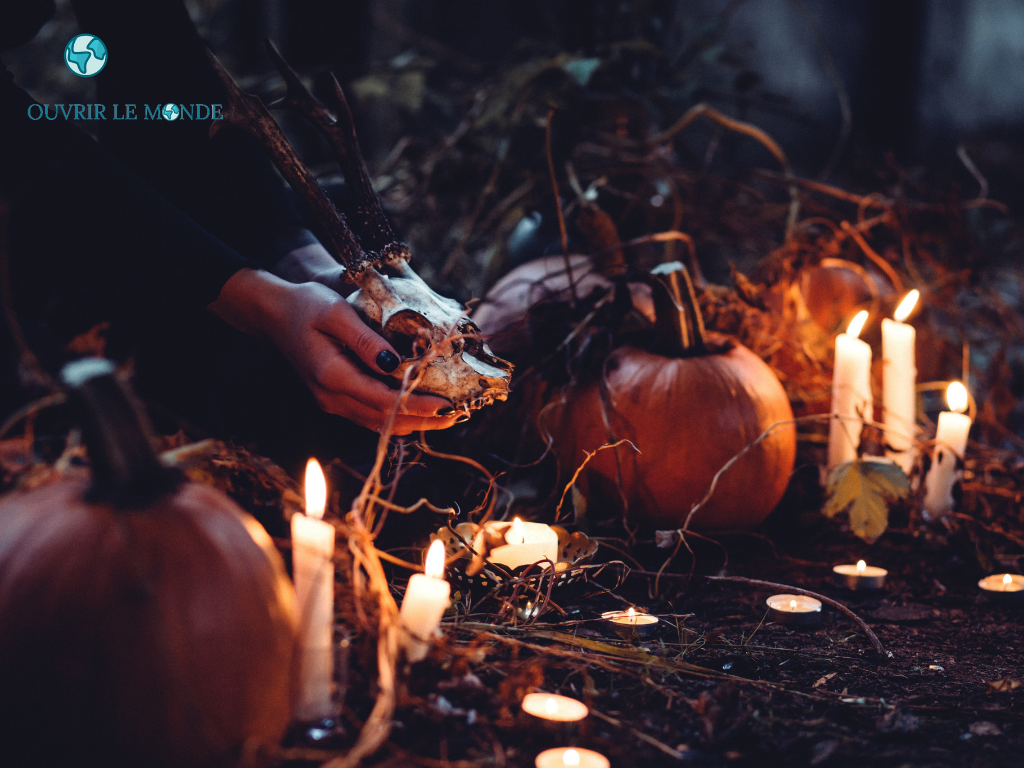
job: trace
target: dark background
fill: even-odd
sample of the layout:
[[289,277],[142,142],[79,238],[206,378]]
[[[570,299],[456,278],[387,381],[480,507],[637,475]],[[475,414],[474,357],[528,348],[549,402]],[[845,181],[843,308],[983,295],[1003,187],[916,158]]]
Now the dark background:
[[[956,148],[960,143],[991,182],[993,197],[1017,198],[1024,114],[1024,3],[1008,0],[677,0],[191,0],[187,5],[203,33],[237,76],[266,80],[274,75],[261,46],[264,36],[280,41],[289,60],[305,74],[332,69],[355,96],[365,152],[372,166],[384,158],[404,132],[421,130],[420,121],[432,121],[438,131],[459,114],[456,105],[431,104],[432,90],[451,91],[454,78],[468,92],[502,70],[540,53],[605,57],[610,50],[656,46],[659,54],[647,60],[638,52],[634,75],[637,93],[647,93],[650,81],[658,80],[664,97],[654,110],[664,125],[700,100],[762,126],[781,143],[800,173],[816,177],[826,165],[841,172],[858,152],[894,151],[901,162],[957,165]],[[63,68],[60,50],[77,28],[66,2],[60,1],[57,16],[30,44],[4,56],[19,80],[42,101],[65,102],[89,98],[90,81],[74,77]],[[848,106],[850,136],[836,162],[829,162],[844,129],[843,102]],[[397,93],[382,93],[383,80],[402,82]]]

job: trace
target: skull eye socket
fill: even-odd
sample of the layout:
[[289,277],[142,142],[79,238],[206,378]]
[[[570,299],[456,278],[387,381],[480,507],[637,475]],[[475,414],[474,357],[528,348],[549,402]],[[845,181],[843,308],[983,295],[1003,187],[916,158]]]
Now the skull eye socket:
[[429,350],[431,346],[430,342],[421,335],[413,334],[391,334],[389,340],[402,359],[407,360],[419,358]]

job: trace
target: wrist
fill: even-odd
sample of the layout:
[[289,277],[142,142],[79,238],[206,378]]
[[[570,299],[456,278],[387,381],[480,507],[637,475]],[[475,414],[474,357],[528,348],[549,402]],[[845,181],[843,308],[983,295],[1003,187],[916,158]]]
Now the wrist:
[[226,322],[246,334],[261,337],[269,337],[271,330],[279,325],[282,320],[289,291],[293,288],[289,283],[263,270],[244,268],[237,272],[226,282],[216,300],[206,307],[212,312]]
[[345,283],[344,270],[318,241],[293,250],[288,253],[272,266],[272,270],[274,274],[291,283],[317,282],[339,292]]

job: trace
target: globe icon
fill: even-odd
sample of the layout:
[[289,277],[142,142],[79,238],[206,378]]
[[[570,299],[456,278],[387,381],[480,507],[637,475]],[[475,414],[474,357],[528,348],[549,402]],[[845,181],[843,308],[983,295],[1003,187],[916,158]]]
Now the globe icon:
[[178,105],[169,103],[164,105],[161,111],[163,119],[170,121],[177,120],[180,116],[181,112]]
[[105,66],[107,62],[107,49],[105,45],[98,37],[88,34],[78,34],[67,43],[64,53],[65,63],[71,72],[80,77],[92,77],[99,73]]

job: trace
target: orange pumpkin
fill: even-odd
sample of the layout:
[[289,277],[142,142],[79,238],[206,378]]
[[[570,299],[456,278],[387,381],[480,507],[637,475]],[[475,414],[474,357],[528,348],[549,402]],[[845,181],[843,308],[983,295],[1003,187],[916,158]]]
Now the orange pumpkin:
[[[592,512],[625,510],[632,523],[648,528],[676,528],[683,524],[693,504],[705,496],[718,470],[772,425],[794,419],[787,395],[771,368],[744,346],[723,347],[708,344],[693,290],[683,266],[662,265],[657,276],[633,276],[628,286],[635,310],[653,322],[643,348],[627,344],[612,351],[606,361],[602,383],[584,380],[571,383],[548,399],[556,405],[536,408],[542,433],[551,435],[564,482],[569,480],[590,451],[624,438],[630,440],[640,452],[625,444],[599,452],[589,461],[578,482]],[[796,428],[790,422],[750,449],[722,476],[709,502],[690,521],[694,529],[751,528],[763,521],[781,499],[796,461]],[[532,308],[543,302],[566,302],[569,292],[564,257],[549,257],[519,267],[496,284],[473,318],[485,333],[504,334],[507,354],[520,355],[531,344],[528,323]],[[610,280],[594,272],[587,257],[572,256],[572,265],[581,298],[594,288],[611,288]]]
[[[597,383],[568,387],[562,407],[554,409],[551,427],[555,450],[569,477],[586,455],[600,446],[625,438],[635,444],[600,451],[587,464],[579,481],[590,510],[604,506],[620,512],[625,504],[630,520],[647,528],[672,529],[682,526],[692,506],[706,495],[716,473],[735,455],[774,424],[794,418],[785,391],[769,367],[746,347],[736,346],[723,353],[673,358],[630,347],[617,348],[608,359],[605,380],[608,426],[604,423],[602,396]],[[695,514],[690,527],[696,530],[755,527],[765,519],[782,498],[795,464],[796,446],[795,425],[783,426],[750,450],[723,474],[709,502]]]
[[93,471],[69,474],[37,489],[11,495],[0,504],[0,736],[11,765],[235,766],[243,752],[280,741],[289,721],[296,626],[293,589],[271,539],[258,522],[216,489],[181,481],[160,465],[149,444],[140,411],[105,361],[83,361],[67,375],[77,381],[72,396],[84,410],[84,431]]

